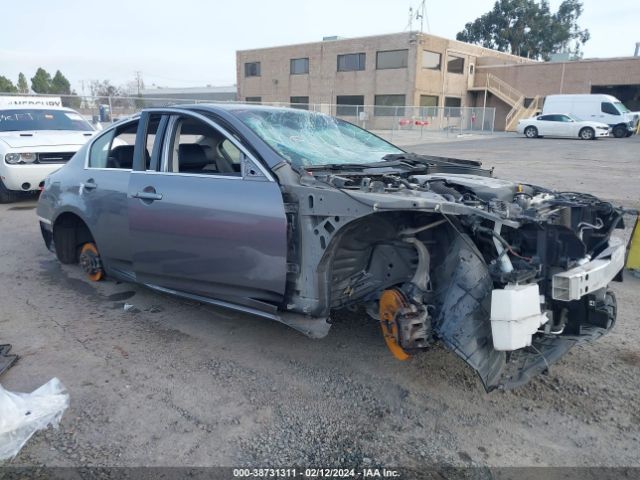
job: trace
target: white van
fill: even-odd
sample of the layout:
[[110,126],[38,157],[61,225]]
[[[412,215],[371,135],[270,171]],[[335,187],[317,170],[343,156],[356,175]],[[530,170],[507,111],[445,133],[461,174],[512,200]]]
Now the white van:
[[4,96],[0,96],[0,203],[6,203],[19,199],[21,193],[37,191],[44,181],[45,177],[65,164],[96,132],[93,126],[89,123],[76,111],[63,107],[60,97]]
[[638,115],[630,111],[614,96],[602,94],[574,94],[570,95],[551,95],[546,97],[543,108],[543,114],[557,113],[570,114],[583,120],[595,121],[607,124],[612,128],[613,135],[618,138],[632,135],[635,131],[638,123]]

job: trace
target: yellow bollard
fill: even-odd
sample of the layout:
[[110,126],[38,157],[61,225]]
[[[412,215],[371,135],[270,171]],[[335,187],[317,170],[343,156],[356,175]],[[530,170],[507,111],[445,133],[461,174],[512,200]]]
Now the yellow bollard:
[[627,252],[627,257],[626,268],[636,270],[640,270],[640,228],[639,223],[640,217],[637,217],[628,247]]

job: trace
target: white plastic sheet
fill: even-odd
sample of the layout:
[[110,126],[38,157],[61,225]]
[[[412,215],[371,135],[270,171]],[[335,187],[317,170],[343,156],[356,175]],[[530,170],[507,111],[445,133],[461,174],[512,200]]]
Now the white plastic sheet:
[[69,403],[69,396],[59,378],[54,378],[31,393],[16,393],[5,390],[0,384],[0,461],[14,457],[37,430],[44,429],[50,424],[54,427],[58,426],[60,420]]

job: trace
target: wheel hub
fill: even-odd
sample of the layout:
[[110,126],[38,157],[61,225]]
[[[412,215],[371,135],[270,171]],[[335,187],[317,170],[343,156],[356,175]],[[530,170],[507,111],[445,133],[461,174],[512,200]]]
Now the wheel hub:
[[97,281],[103,278],[104,274],[101,259],[96,247],[94,243],[87,243],[82,247],[79,259],[79,263],[84,272],[85,272],[92,281]]

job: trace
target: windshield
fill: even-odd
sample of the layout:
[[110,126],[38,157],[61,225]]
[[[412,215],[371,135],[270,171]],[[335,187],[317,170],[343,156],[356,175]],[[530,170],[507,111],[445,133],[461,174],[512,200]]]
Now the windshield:
[[614,102],[614,104],[621,113],[628,113],[631,111],[621,102]]
[[15,131],[54,130],[89,131],[94,131],[93,127],[79,114],[73,111],[41,109],[12,109],[10,110],[0,110],[0,132]]
[[385,155],[403,153],[403,151],[380,138],[354,125],[339,119],[318,113],[305,111],[248,109],[234,111],[235,115],[280,155],[296,166],[303,167],[332,164],[344,164],[380,162]]

